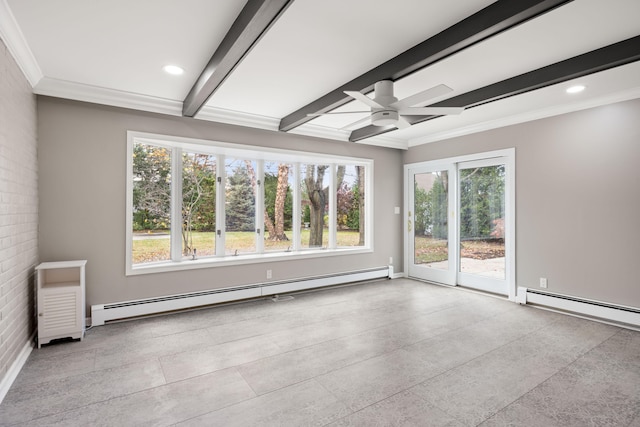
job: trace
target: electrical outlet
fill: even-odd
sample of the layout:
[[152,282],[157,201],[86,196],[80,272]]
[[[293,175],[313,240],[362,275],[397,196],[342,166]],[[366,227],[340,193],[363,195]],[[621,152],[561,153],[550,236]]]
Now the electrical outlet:
[[540,278],[540,282],[539,284],[541,288],[547,288],[548,281],[547,283],[547,278]]
[[266,277],[267,279],[271,279],[272,277],[272,270],[270,269],[269,268],[266,272]]
[[393,257],[389,257],[389,265],[393,265]]

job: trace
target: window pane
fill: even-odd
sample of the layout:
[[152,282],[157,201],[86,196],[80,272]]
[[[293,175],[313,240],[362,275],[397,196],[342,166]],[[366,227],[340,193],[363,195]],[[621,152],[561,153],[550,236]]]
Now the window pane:
[[364,220],[365,172],[364,166],[346,165],[338,165],[336,171],[336,186],[337,192],[336,196],[337,206],[336,218],[337,244],[338,247],[346,247],[365,246]]
[[301,210],[302,214],[301,241],[300,248],[312,248],[327,247],[328,243],[327,217],[328,213],[328,199],[327,195],[330,180],[329,173],[329,165],[302,164],[300,172],[301,184]]
[[256,171],[256,165],[254,161],[231,158],[226,158],[225,163],[226,184],[225,189],[226,193],[225,214],[226,219],[225,228],[225,254],[234,255],[245,253],[254,253],[256,249],[255,197],[257,186]]
[[133,219],[132,264],[136,264],[170,260],[171,174],[171,150],[165,148],[147,144],[135,143],[133,147]]
[[505,207],[505,165],[492,166],[466,169],[460,169],[460,234],[461,246],[460,271],[499,279],[505,279],[505,252],[504,229]]
[[414,206],[415,214],[414,237],[414,264],[422,264],[427,267],[444,270],[449,269],[448,255],[448,172],[444,170],[424,173],[415,173],[414,178]]
[[292,243],[290,240],[293,235],[293,213],[291,179],[292,179],[293,166],[287,163],[269,162],[264,162],[264,208],[265,216],[264,220],[265,240],[264,246],[266,251],[286,251],[291,249]]
[[182,181],[182,252],[184,257],[192,258],[215,255],[216,199],[216,156],[207,154],[188,152],[183,152]]

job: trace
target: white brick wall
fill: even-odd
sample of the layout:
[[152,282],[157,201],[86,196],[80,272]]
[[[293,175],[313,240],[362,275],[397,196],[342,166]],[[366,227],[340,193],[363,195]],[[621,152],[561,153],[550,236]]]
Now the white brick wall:
[[35,316],[34,269],[38,262],[38,211],[37,134],[36,100],[29,84],[3,42],[0,39],[0,382],[4,379],[9,369],[35,330]]

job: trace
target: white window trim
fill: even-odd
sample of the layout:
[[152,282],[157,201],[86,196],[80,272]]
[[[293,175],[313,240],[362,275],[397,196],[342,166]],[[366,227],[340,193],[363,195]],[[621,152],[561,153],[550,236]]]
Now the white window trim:
[[[127,276],[154,273],[259,263],[367,253],[373,252],[373,176],[374,161],[370,159],[356,158],[333,155],[227,143],[214,141],[171,136],[133,131],[127,131],[126,238],[125,263]],[[133,147],[135,142],[161,146],[178,152],[189,150],[217,155],[218,164],[224,164],[224,156],[230,156],[258,160],[259,165],[257,173],[262,185],[264,181],[263,160],[289,162],[294,166],[293,183],[293,218],[299,218],[301,213],[300,202],[300,163],[330,164],[329,223],[329,248],[317,249],[301,248],[297,238],[301,232],[300,221],[293,221],[293,240],[290,252],[264,252],[263,238],[265,232],[260,221],[261,217],[256,216],[256,227],[261,230],[260,235],[256,234],[257,242],[256,247],[257,253],[234,256],[224,256],[224,233],[220,236],[216,235],[216,257],[204,257],[194,260],[184,260],[181,255],[180,228],[173,225],[181,223],[181,213],[178,203],[172,203],[171,225],[171,260],[134,265],[132,261],[133,238]],[[365,167],[365,246],[351,247],[336,247],[335,209],[336,205],[335,182],[336,166],[340,164],[353,164]],[[182,156],[173,155],[172,160],[172,200],[181,200],[181,186],[182,180],[176,173],[181,174],[179,162]],[[225,224],[222,206],[224,202],[222,194],[217,200],[218,205],[216,209],[217,220],[216,229],[220,229],[219,223]],[[258,214],[262,213],[263,208],[259,203],[262,199],[261,195],[256,202]],[[218,168],[218,175],[224,183],[224,168]]]

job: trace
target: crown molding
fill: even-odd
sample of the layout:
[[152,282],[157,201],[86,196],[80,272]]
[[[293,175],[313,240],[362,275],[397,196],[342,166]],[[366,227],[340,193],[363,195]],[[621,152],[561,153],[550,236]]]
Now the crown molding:
[[360,140],[353,143],[364,145],[381,146],[379,147],[391,148],[401,150],[408,150],[409,145],[407,140],[393,138],[381,136],[376,136]]
[[177,116],[181,116],[182,108],[182,102],[173,100],[94,86],[45,77],[33,88],[35,94],[70,99],[80,101],[119,107],[145,111]]
[[[350,131],[337,129],[305,123],[305,124],[291,130],[288,133],[322,138],[336,140],[345,142],[349,142]],[[355,142],[355,143],[365,145],[370,145],[403,150],[408,150],[408,141],[401,139],[379,136],[374,137]]]
[[[279,131],[279,127],[280,119],[235,111],[206,106],[200,110],[195,119],[206,120],[229,124],[275,131]],[[304,125],[296,128],[288,133],[312,137],[334,140],[344,142],[348,142],[349,133],[351,132],[307,123]],[[385,137],[376,137],[359,142],[360,144],[373,145],[389,148],[400,149],[404,150],[408,149],[407,141]]]
[[336,140],[346,142],[348,141],[349,132],[338,129],[307,123],[306,124],[292,130],[289,133],[315,137]]
[[564,114],[600,106],[633,99],[640,98],[640,86],[632,89],[590,99],[585,101],[553,106],[500,118],[470,125],[454,129],[442,131],[430,134],[426,136],[412,139],[408,141],[408,147],[413,147],[425,144],[467,135],[512,125]]
[[276,131],[278,130],[279,120],[275,118],[247,113],[207,106],[204,106],[194,118],[198,119],[242,126],[262,129]]
[[[151,112],[175,116],[182,116],[182,102],[178,101],[110,89],[45,77],[43,77],[33,89],[36,94],[99,104]],[[206,106],[200,110],[195,119],[274,131],[278,131],[280,120],[275,118]],[[297,129],[293,133],[308,136],[336,140],[344,142],[348,141],[348,132],[321,126],[307,124]],[[390,148],[407,149],[407,141],[389,138],[374,137],[360,143]]]
[[43,78],[43,74],[11,10],[6,1],[7,0],[0,0],[0,37],[4,42],[7,48],[20,68],[32,87],[35,87],[38,82]]

